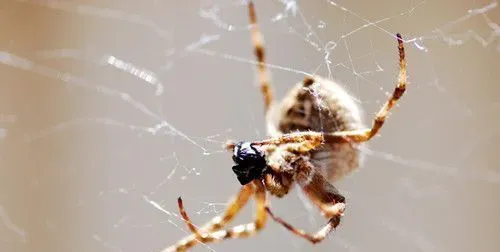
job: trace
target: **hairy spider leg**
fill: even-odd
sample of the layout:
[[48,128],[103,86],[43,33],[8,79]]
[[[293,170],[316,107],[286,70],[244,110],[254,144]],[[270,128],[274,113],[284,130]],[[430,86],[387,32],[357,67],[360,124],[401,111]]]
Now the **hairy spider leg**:
[[[400,69],[398,77],[398,82],[392,94],[387,101],[381,108],[376,115],[371,128],[355,130],[334,132],[330,133],[316,132],[311,131],[305,132],[297,132],[285,134],[278,137],[257,142],[255,144],[265,145],[266,144],[278,145],[288,143],[298,143],[303,141],[307,141],[313,143],[310,147],[317,146],[316,143],[327,143],[350,142],[354,143],[365,142],[369,140],[379,132],[389,114],[390,111],[406,91],[407,81],[406,64],[405,53],[402,36],[398,33],[396,36],[397,38],[399,54],[399,63]],[[314,79],[307,77],[303,82],[305,87],[306,87],[314,83]],[[305,148],[304,151],[312,150],[314,148]]]
[[297,161],[296,162],[297,174],[295,175],[297,182],[310,200],[317,206],[325,217],[329,219],[327,223],[315,233],[309,233],[301,229],[296,228],[281,218],[275,216],[275,215],[268,206],[266,210],[273,220],[280,224],[293,233],[313,243],[317,243],[321,241],[339,225],[345,208],[345,197],[340,194],[337,189],[320,174],[316,172],[312,164],[308,161],[302,159]]
[[337,132],[336,132],[331,135],[342,137],[349,141],[356,142],[364,142],[369,140],[378,133],[378,132],[383,125],[390,111],[401,97],[405,93],[407,84],[407,79],[406,64],[405,53],[402,36],[398,33],[396,36],[397,38],[399,54],[399,65],[400,69],[398,77],[398,82],[392,94],[389,99],[381,108],[376,115],[371,128],[358,130]]
[[[255,180],[242,188],[252,188],[250,191],[248,196],[254,194],[257,208],[255,218],[253,222],[246,224],[239,225],[227,230],[221,230],[224,226],[229,223],[248,201],[246,190],[243,194],[240,191],[239,197],[247,197],[245,200],[238,197],[233,201],[227,209],[225,215],[215,217],[208,225],[207,223],[206,231],[201,232],[193,226],[193,234],[184,238],[176,244],[163,250],[162,252],[176,252],[185,251],[198,243],[209,243],[223,240],[250,236],[256,233],[262,229],[266,223],[267,217],[266,211],[267,203],[265,188],[260,180]],[[186,218],[184,219],[186,223],[190,222],[189,217],[185,214]],[[181,203],[179,207],[183,206]]]
[[265,64],[265,56],[264,41],[263,36],[257,23],[257,19],[255,10],[254,5],[251,0],[248,5],[249,11],[249,16],[251,28],[251,36],[252,44],[254,48],[254,53],[257,59],[258,63],[257,65],[258,77],[261,92],[264,98],[264,108],[266,113],[267,113],[273,101],[273,91],[270,82],[270,77]]
[[314,244],[319,242],[325,239],[329,233],[333,230],[338,226],[340,222],[341,216],[335,216],[329,219],[328,223],[321,228],[320,230],[313,234],[308,233],[301,229],[297,229],[290,224],[279,217],[276,217],[270,209],[266,208],[267,212],[273,220],[282,225],[286,228],[291,232],[297,235],[306,239]]

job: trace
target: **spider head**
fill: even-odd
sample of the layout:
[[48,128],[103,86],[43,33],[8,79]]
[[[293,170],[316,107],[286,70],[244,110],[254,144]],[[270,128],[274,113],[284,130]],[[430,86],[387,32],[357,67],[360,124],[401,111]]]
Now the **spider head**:
[[253,180],[261,177],[267,166],[264,153],[260,150],[256,148],[249,142],[240,142],[235,145],[232,158],[236,165],[232,167],[233,172],[237,175],[238,181],[243,185],[247,184]]

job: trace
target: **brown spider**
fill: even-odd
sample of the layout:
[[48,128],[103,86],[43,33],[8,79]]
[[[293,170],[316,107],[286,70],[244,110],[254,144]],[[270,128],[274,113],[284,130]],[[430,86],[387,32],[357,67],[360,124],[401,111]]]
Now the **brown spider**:
[[[401,35],[397,34],[400,70],[397,85],[392,95],[376,115],[371,128],[363,128],[359,111],[349,95],[335,82],[315,76],[306,78],[290,90],[285,98],[279,103],[274,103],[269,77],[264,62],[263,38],[256,22],[256,15],[252,1],[248,4],[252,41],[258,62],[258,76],[264,100],[268,132],[271,138],[262,141],[250,142],[229,143],[226,148],[234,153],[232,157],[236,165],[231,168],[243,186],[222,215],[216,217],[199,229],[192,224],[184,208],[180,196],[178,202],[181,215],[192,233],[172,246],[162,252],[184,251],[199,243],[209,243],[231,238],[247,237],[256,233],[264,227],[268,215],[293,233],[314,243],[320,242],[339,224],[345,208],[345,199],[332,184],[358,167],[361,159],[359,145],[375,136],[384,123],[389,111],[406,90],[406,69],[405,54]],[[313,235],[296,228],[273,214],[267,204],[266,191],[275,196],[282,197],[288,193],[295,181],[329,221]],[[246,204],[252,195],[255,197],[257,208],[255,219],[252,223],[241,225],[228,229],[223,229]]]

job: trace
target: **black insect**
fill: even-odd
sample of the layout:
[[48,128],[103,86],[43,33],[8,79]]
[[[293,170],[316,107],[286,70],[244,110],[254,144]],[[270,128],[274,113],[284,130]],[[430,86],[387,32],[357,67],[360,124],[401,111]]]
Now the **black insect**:
[[235,146],[232,158],[236,165],[232,167],[233,171],[237,176],[238,181],[243,185],[247,184],[253,180],[262,177],[262,175],[265,171],[267,166],[264,153],[256,148],[249,142],[239,142]]

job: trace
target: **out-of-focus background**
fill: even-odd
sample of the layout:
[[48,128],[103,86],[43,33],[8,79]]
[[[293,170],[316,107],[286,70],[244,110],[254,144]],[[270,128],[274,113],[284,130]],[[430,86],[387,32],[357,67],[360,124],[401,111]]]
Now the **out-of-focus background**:
[[[156,0],[145,1],[2,0],[0,6],[0,251],[159,251],[187,234],[187,229],[177,213],[176,198],[181,195],[194,223],[201,224],[222,212],[229,197],[238,191],[239,185],[231,169],[232,161],[221,145],[228,139],[257,140],[266,137],[262,100],[256,82],[246,6],[239,0],[210,0],[190,1]],[[496,0],[440,1],[350,1],[260,0],[255,3],[268,54],[268,62],[277,96],[281,98],[286,90],[308,74],[317,74],[335,79],[350,92],[364,112],[367,125],[395,85],[398,70],[395,32],[401,32],[406,40],[409,80],[408,90],[377,137],[363,151],[366,157],[364,167],[336,185],[348,199],[348,207],[340,229],[323,242],[314,246],[290,233],[270,220],[261,233],[251,238],[197,246],[196,251],[498,251],[500,226],[500,158],[498,152],[500,109],[500,67],[500,8]],[[325,221],[298,190],[283,199],[270,199],[276,213],[295,225],[309,231],[317,230]],[[245,223],[252,219],[254,204],[249,204],[233,223]]]

